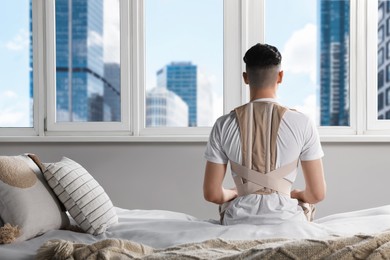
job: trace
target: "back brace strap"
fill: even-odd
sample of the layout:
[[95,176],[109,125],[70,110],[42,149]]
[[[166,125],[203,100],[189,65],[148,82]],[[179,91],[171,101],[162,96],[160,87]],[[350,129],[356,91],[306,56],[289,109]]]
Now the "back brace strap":
[[275,170],[267,173],[263,173],[255,171],[230,160],[232,172],[233,171],[238,175],[234,177],[234,181],[236,185],[238,194],[239,196],[243,196],[254,193],[265,188],[290,196],[292,182],[283,178],[297,168],[298,160],[294,160],[294,161]]
[[276,169],[276,158],[277,154],[276,147],[276,142],[280,123],[287,108],[281,106],[273,102],[251,102],[235,109],[239,125],[242,150],[242,165],[231,161],[231,168],[237,175],[234,179],[239,196],[243,196],[254,193],[265,194],[272,192],[278,192],[290,196],[290,192],[292,183],[284,178],[295,169],[297,169],[298,159],[286,165]]

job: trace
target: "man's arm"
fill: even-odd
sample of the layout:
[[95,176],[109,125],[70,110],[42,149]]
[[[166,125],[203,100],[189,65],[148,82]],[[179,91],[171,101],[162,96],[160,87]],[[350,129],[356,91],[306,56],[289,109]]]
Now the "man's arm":
[[204,198],[208,201],[218,204],[222,204],[233,199],[237,196],[237,191],[234,189],[226,189],[222,187],[223,180],[225,176],[226,172],[227,164],[220,164],[214,163],[207,161],[205,171],[204,181],[203,186],[203,190]]
[[321,201],[325,198],[326,190],[326,184],[324,176],[323,166],[322,163],[322,158],[317,160],[305,161],[301,161],[301,164],[306,186],[304,191],[298,190],[293,190],[291,193],[291,197],[308,203],[313,204],[317,203]]

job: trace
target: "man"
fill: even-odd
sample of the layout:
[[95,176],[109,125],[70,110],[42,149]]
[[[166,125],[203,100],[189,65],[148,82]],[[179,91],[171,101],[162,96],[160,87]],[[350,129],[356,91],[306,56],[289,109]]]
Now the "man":
[[[206,165],[203,188],[205,200],[221,205],[225,208],[221,222],[226,225],[243,223],[258,224],[277,224],[287,220],[306,220],[303,210],[298,204],[298,200],[307,203],[314,204],[324,199],[326,191],[326,187],[322,164],[323,153],[316,128],[312,121],[306,115],[279,105],[276,100],[278,85],[282,82],[283,76],[281,69],[281,56],[277,48],[266,44],[256,44],[247,51],[243,59],[246,64],[246,70],[243,74],[244,83],[249,84],[250,92],[250,102],[219,118],[216,122],[211,132],[205,153]],[[291,184],[296,180],[298,162],[300,160],[306,186],[304,190],[291,190]],[[237,188],[227,189],[222,186],[229,160],[232,167],[232,174]],[[261,178],[257,182],[253,178]]]

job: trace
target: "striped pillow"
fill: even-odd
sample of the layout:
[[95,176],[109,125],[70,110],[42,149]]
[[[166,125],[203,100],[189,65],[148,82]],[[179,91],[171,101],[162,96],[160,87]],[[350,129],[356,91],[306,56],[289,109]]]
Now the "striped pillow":
[[118,219],[116,212],[110,199],[103,189],[93,177],[79,164],[68,158],[63,157],[60,162],[52,163],[45,163],[44,175],[49,185],[79,226],[86,232],[94,235],[98,235],[104,232],[110,225],[118,223]]

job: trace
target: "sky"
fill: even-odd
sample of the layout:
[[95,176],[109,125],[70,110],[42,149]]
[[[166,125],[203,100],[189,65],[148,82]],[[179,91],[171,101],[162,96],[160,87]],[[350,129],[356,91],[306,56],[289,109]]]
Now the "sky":
[[223,1],[221,0],[145,0],[145,51],[146,59],[145,63],[146,71],[146,88],[150,89],[157,86],[156,77],[156,72],[172,62],[189,62],[197,66],[198,78],[198,126],[212,126],[215,120],[223,114]]
[[[205,99],[208,103],[198,103],[203,110],[199,113],[206,116],[201,120],[203,125],[211,125],[216,118],[222,114],[223,71],[223,0],[145,0],[145,50],[146,56],[145,69],[146,89],[156,88],[156,71],[173,61],[190,61],[198,67],[199,95],[200,102]],[[311,0],[266,0],[266,29],[265,38],[267,43],[274,45],[279,48],[283,56],[282,66],[285,74],[283,83],[279,87],[279,101],[288,106],[296,108],[314,117],[316,113],[317,69],[317,1]],[[0,19],[7,22],[0,22],[0,126],[29,126],[29,44],[28,31],[29,21],[28,17],[29,11],[28,0],[4,1],[5,7],[0,10]],[[119,21],[117,16],[113,15],[109,16],[105,15],[106,22],[104,39],[94,39],[105,43],[105,61],[119,61]],[[118,0],[105,0],[105,14],[118,14]],[[211,108],[214,113],[207,115],[207,111]],[[211,95],[211,105],[210,100],[206,95]],[[17,12],[20,16],[13,16]]]
[[296,109],[307,114],[318,124],[319,122],[319,109],[317,105],[317,93],[319,86],[317,78],[318,65],[317,38],[317,25],[319,20],[316,0],[296,0],[292,1],[286,0],[265,0],[266,11],[265,24],[265,42],[277,47],[282,55],[282,68],[284,72],[284,78],[282,83],[279,87],[278,96],[279,101],[283,104]]
[[11,1],[3,1],[3,5],[0,9],[0,100],[0,126],[30,126],[29,111],[30,111],[29,90],[29,4],[28,0],[15,0]]

